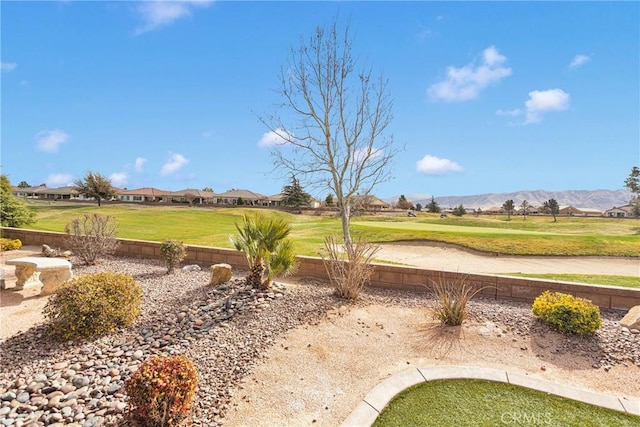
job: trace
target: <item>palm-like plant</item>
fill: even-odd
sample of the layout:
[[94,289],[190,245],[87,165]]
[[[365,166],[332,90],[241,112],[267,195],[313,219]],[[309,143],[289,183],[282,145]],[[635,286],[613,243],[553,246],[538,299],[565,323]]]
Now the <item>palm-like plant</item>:
[[274,278],[280,275],[287,275],[293,273],[297,265],[292,243],[287,238],[292,228],[286,221],[279,219],[270,219],[258,214],[251,217],[245,214],[241,224],[236,224],[237,234],[230,237],[230,241],[236,249],[244,253],[249,263],[250,272],[246,279],[247,283],[256,288],[268,289]]

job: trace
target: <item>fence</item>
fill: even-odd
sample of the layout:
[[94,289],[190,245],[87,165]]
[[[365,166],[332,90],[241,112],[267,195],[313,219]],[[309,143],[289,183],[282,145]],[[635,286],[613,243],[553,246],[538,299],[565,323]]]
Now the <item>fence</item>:
[[[492,275],[459,273],[383,264],[374,264],[375,269],[370,279],[371,287],[413,291],[428,291],[433,280],[464,277],[475,286],[483,287],[482,295],[499,299],[508,299],[526,301],[532,301],[545,290],[567,293],[588,299],[602,308],[620,310],[625,310],[640,304],[640,289],[582,284],[537,279]],[[187,256],[184,262],[206,266],[218,263],[226,263],[238,268],[247,268],[247,262],[243,254],[235,250],[195,245],[187,245]],[[24,245],[38,245],[46,244],[52,247],[65,249],[64,233],[1,227],[2,237],[21,240]],[[122,256],[161,259],[160,242],[126,239],[118,239],[120,244],[116,254]],[[299,256],[300,266],[295,276],[327,280],[327,274],[321,258]]]

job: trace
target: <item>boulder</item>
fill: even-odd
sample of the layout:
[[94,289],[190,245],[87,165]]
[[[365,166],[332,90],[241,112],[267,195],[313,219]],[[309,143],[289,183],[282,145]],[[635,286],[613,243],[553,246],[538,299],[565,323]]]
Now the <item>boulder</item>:
[[627,314],[623,318],[620,323],[621,325],[630,329],[640,329],[640,305],[631,308]]
[[193,265],[187,265],[183,267],[182,266],[182,270],[188,272],[197,271],[201,271],[201,267],[200,266],[196,264],[191,264]]
[[218,264],[212,265],[210,269],[211,271],[211,276],[210,285],[215,286],[226,282],[230,280],[232,276],[231,265],[222,263],[224,264]]

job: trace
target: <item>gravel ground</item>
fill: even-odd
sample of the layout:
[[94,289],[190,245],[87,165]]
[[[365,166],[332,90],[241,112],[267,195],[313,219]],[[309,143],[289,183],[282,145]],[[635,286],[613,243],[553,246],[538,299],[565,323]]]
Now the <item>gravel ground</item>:
[[[184,353],[196,363],[200,379],[192,421],[194,425],[213,426],[222,424],[233,400],[233,394],[266,354],[267,350],[288,331],[301,325],[318,323],[346,304],[332,295],[332,289],[318,281],[306,281],[279,285],[271,292],[260,292],[245,287],[240,279],[245,272],[235,271],[232,281],[217,287],[208,286],[209,271],[178,271],[168,276],[158,261],[113,258],[93,267],[74,266],[77,274],[110,271],[124,272],[133,276],[144,287],[143,313],[132,326],[116,334],[98,339],[72,343],[60,343],[50,339],[45,325],[36,326],[1,343],[2,363],[0,369],[0,421],[5,425],[63,425],[92,426],[126,424],[127,399],[122,391],[123,383],[144,359],[156,354]],[[622,316],[620,312],[603,312],[604,327],[593,336],[572,338],[554,343],[556,353],[571,352],[590,359],[593,367],[607,370],[614,365],[640,364],[640,334],[621,328],[618,323]],[[529,304],[477,300],[470,303],[473,320],[498,323],[514,334],[542,342],[551,330],[531,317]],[[356,306],[363,307],[374,304],[407,308],[424,307],[427,301],[425,295],[381,290],[366,291]]]

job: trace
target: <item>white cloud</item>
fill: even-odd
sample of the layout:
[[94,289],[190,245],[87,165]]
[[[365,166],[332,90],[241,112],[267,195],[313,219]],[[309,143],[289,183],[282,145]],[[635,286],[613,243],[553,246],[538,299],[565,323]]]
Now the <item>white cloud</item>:
[[496,114],[500,116],[506,116],[515,117],[519,116],[524,112],[520,109],[515,108],[517,109],[509,110],[501,110],[501,109],[496,111]]
[[569,109],[570,95],[562,90],[557,88],[543,91],[536,90],[529,92],[529,99],[525,102],[526,110],[526,115],[525,124],[536,123],[541,121],[541,116],[547,112],[560,111]]
[[[360,164],[362,162],[367,158],[367,150],[363,149],[358,149],[353,154],[353,159],[356,164]],[[380,157],[383,155],[383,151],[376,148],[372,148],[370,154],[368,158],[370,161]]]
[[53,173],[46,178],[45,182],[48,187],[57,187],[73,185],[73,177],[71,174],[63,173]]
[[117,173],[112,173],[109,177],[109,179],[113,185],[117,187],[121,187],[127,184],[128,180],[128,176],[126,172],[115,172]]
[[159,1],[146,1],[137,7],[137,11],[143,23],[135,29],[135,33],[140,34],[151,31],[163,26],[172,24],[173,22],[185,17],[191,16],[192,10],[196,7],[205,7],[213,2],[210,0],[181,0],[179,1],[165,0]]
[[137,157],[134,164],[135,171],[139,173],[143,171],[143,168],[147,161],[147,159],[141,157]]
[[61,130],[43,130],[45,131],[38,132],[35,137],[37,142],[37,149],[41,151],[50,152],[57,152],[60,145],[68,141],[69,135],[65,132]]
[[0,70],[3,72],[9,72],[14,70],[17,66],[17,64],[15,63],[1,62],[0,65]]
[[490,46],[483,51],[482,56],[482,63],[478,65],[471,63],[461,68],[457,68],[452,66],[447,67],[447,77],[443,80],[428,87],[428,95],[433,100],[439,100],[448,102],[465,101],[477,98],[483,89],[492,84],[496,84],[502,79],[511,75],[513,71],[503,65],[506,59],[494,46]]
[[579,54],[575,56],[574,57],[569,65],[570,68],[577,68],[585,64],[591,59],[588,55]]
[[160,174],[164,176],[171,174],[177,171],[189,163],[189,160],[184,157],[183,155],[179,154],[172,154],[170,160],[162,166]]
[[279,128],[274,131],[270,131],[263,134],[262,138],[259,140],[258,145],[260,147],[270,147],[278,145],[283,145],[290,141],[294,138],[292,134],[281,128]]
[[448,159],[443,159],[433,156],[429,155],[425,155],[423,159],[419,160],[416,164],[417,171],[425,174],[432,175],[442,175],[451,172],[460,172],[464,169],[458,164]]

